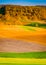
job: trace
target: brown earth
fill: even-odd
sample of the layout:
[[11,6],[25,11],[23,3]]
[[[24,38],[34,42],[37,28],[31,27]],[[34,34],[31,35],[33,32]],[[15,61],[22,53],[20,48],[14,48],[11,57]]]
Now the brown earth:
[[37,52],[35,51],[39,52],[37,51],[41,52],[39,51],[43,52],[41,51],[46,51],[46,46],[41,45],[36,43],[30,42],[25,42],[20,40],[16,40],[3,38],[1,39],[0,40],[0,52]]

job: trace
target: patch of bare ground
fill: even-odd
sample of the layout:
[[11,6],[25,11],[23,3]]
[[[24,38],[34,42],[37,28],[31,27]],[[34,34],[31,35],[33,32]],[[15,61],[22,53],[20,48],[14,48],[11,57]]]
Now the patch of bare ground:
[[46,46],[41,45],[36,43],[31,42],[27,42],[20,40],[16,40],[4,38],[1,39],[0,37],[0,52],[35,52],[46,51]]

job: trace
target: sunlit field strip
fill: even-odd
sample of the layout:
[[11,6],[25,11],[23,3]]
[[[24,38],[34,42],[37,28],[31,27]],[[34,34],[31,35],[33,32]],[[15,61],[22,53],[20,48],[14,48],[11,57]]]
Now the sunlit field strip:
[[0,58],[0,63],[10,63],[23,64],[46,64],[46,59],[35,59],[23,58]]

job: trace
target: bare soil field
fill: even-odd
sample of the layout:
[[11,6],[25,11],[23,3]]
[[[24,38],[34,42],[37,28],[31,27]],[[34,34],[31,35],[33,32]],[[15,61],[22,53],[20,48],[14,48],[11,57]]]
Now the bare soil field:
[[6,39],[0,39],[0,52],[33,52],[40,51],[38,52],[42,51],[40,52],[45,51],[46,51],[46,46],[41,45],[36,43],[30,42],[26,42],[19,40]]

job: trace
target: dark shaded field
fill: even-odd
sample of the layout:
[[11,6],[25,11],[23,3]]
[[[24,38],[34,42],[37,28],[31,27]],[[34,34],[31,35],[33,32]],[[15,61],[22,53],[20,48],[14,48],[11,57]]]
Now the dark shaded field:
[[25,25],[27,26],[38,27],[42,28],[46,28],[46,24],[36,22],[32,22],[32,23]]

